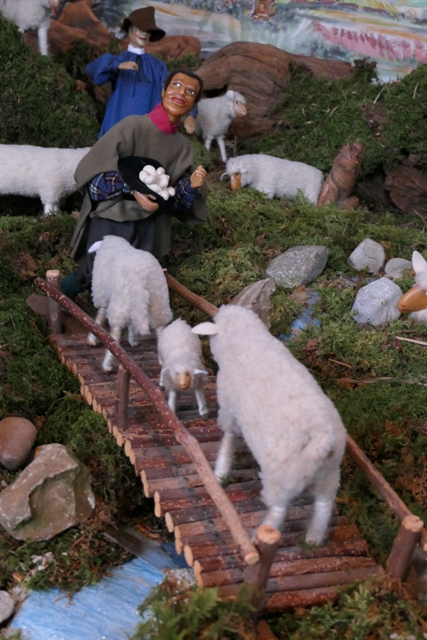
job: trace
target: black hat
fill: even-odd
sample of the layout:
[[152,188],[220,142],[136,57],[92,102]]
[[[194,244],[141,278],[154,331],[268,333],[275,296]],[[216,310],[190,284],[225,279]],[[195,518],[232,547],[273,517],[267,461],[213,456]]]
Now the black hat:
[[172,215],[174,208],[170,197],[167,201],[161,196],[150,189],[150,187],[139,179],[139,173],[143,170],[146,165],[150,165],[157,169],[162,166],[158,161],[147,157],[133,156],[122,158],[120,158],[118,162],[118,168],[126,184],[133,190],[144,194],[148,194],[154,196],[162,212]]
[[155,42],[160,40],[166,35],[164,30],[161,29],[156,25],[154,16],[155,10],[151,5],[150,6],[133,11],[127,18],[125,18],[122,24],[122,29],[128,32],[131,25],[133,25],[141,31],[148,32],[150,33],[150,42]]

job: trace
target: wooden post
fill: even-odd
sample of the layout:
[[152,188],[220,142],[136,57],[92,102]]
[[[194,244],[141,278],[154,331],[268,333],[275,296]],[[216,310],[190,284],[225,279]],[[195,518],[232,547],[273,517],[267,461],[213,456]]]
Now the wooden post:
[[169,288],[179,294],[183,299],[192,304],[197,308],[203,311],[212,317],[215,316],[219,309],[214,305],[205,300],[196,294],[192,292],[185,287],[169,274],[165,273],[166,278]]
[[256,610],[255,617],[262,604],[262,598],[273,560],[281,540],[281,533],[276,529],[268,525],[261,524],[257,530],[254,542],[260,557],[259,561],[247,567],[244,574],[244,584],[253,588],[251,600]]
[[269,626],[265,620],[261,620],[258,624],[256,628],[256,640],[277,640],[277,637],[274,635]]
[[413,552],[421,534],[424,525],[422,520],[418,517],[414,515],[408,515],[403,520],[399,531],[394,542],[393,547],[386,564],[386,572],[393,577],[401,580],[405,580],[409,572]]
[[130,374],[122,365],[119,365],[118,372],[115,400],[117,423],[119,430],[125,430],[128,426],[128,408],[129,396]]
[[[50,332],[54,334],[61,334],[61,308],[59,304],[48,295],[48,320]],[[46,278],[47,282],[59,290],[60,288],[60,274],[59,270],[48,270],[46,273]]]

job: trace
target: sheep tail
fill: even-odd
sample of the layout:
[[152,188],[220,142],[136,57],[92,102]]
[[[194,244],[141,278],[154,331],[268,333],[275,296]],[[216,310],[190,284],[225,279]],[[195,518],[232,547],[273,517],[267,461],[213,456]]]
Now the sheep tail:
[[88,253],[93,253],[97,251],[100,247],[103,241],[103,239],[92,244],[88,250]]

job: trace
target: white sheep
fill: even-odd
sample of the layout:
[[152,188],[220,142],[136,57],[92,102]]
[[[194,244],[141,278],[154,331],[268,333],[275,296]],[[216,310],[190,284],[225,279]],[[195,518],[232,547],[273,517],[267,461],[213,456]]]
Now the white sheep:
[[316,205],[324,182],[324,176],[320,170],[304,163],[279,158],[263,154],[246,154],[228,160],[226,164],[226,172],[230,177],[231,189],[236,190],[242,186],[252,187],[265,194],[270,198],[295,198],[300,191],[311,203]]
[[53,212],[59,210],[61,201],[76,190],[76,183],[74,179],[74,173],[79,162],[89,151],[91,147],[74,149],[49,148],[27,145],[1,144],[0,149],[0,164],[2,168],[0,174],[0,194],[7,194],[22,195],[30,197],[39,197],[43,203],[44,215],[48,215]]
[[[128,328],[128,340],[131,346],[137,346],[140,336],[149,335],[151,326],[156,330],[157,338],[172,319],[167,282],[162,267],[156,258],[148,252],[133,248],[124,238],[108,235],[100,242],[95,243],[91,249],[96,251],[94,262],[92,280],[92,297],[94,305],[97,309],[96,322],[102,326],[106,318],[109,323],[111,336],[120,343],[122,328]],[[102,363],[102,369],[107,372],[113,370],[114,356],[107,350]],[[89,345],[96,345],[98,340],[91,332],[86,339]]]
[[203,323],[193,328],[196,333],[210,336],[211,351],[219,366],[217,381],[217,394],[219,406],[218,423],[224,433],[215,467],[215,474],[220,480],[228,475],[232,464],[234,435],[239,429],[260,466],[263,487],[262,497],[268,508],[264,523],[279,529],[283,523],[289,503],[309,486],[314,494],[314,510],[306,535],[306,542],[320,544],[324,537],[333,506],[340,476],[340,465],[346,444],[346,431],[337,410],[307,369],[295,359],[282,342],[272,336],[257,315],[249,309],[236,305],[222,306],[214,319],[214,323]]
[[201,345],[199,338],[192,332],[190,327],[183,319],[177,319],[165,328],[158,339],[158,348],[159,362],[162,366],[159,383],[160,388],[165,388],[168,394],[168,404],[172,410],[176,412],[176,404],[177,396],[180,391],[193,390],[196,398],[199,414],[206,417],[208,411],[203,390],[203,382],[207,372],[202,369],[203,365]]
[[47,33],[50,26],[51,11],[59,6],[59,0],[0,0],[0,13],[8,20],[15,23],[22,33],[31,29],[37,29],[38,33],[39,49],[41,54],[48,55],[48,46]]
[[206,149],[209,150],[213,139],[217,140],[223,162],[227,161],[224,139],[232,120],[236,117],[243,117],[247,114],[246,101],[243,95],[236,91],[228,90],[225,95],[213,98],[202,99],[198,104],[198,113],[195,123],[195,134],[203,136]]
[[427,327],[427,263],[423,256],[418,251],[414,251],[412,257],[412,265],[415,272],[415,286],[413,287],[401,297],[398,303],[398,310],[402,313],[411,312],[411,317],[415,320],[424,323]]

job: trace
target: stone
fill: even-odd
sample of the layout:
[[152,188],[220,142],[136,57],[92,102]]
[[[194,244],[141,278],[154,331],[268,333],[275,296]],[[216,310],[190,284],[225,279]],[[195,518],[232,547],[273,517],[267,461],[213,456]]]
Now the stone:
[[399,300],[402,295],[402,289],[387,277],[383,277],[359,289],[351,311],[353,317],[357,323],[367,323],[374,326],[385,325],[394,320],[398,319],[401,316],[397,306]]
[[0,465],[10,471],[18,470],[25,462],[29,456],[37,436],[37,430],[33,423],[24,418],[15,416],[5,418],[0,421]]
[[7,592],[2,590],[0,593],[0,624],[8,620],[14,612],[15,608],[15,602]]
[[294,55],[268,44],[239,41],[225,46],[208,58],[197,71],[204,81],[204,87],[207,97],[215,97],[230,89],[238,91],[245,96],[248,113],[244,118],[235,118],[229,128],[228,133],[243,138],[268,132],[274,131],[277,126],[281,126],[280,113],[272,114],[274,109],[283,97],[291,78],[290,64],[294,63],[305,66],[315,77],[323,76],[335,79],[352,77],[353,71],[351,64],[343,61],[320,59],[310,56]]
[[294,247],[281,254],[272,260],[268,266],[266,272],[269,277],[273,278],[276,284],[284,288],[292,288],[312,282],[321,274],[326,265],[328,256],[328,249],[323,246],[316,246],[308,245]]
[[266,325],[270,329],[273,310],[273,307],[271,301],[271,296],[276,289],[276,284],[272,278],[266,278],[266,279],[253,283],[245,288],[231,300],[229,304],[237,304],[250,309],[255,312]]
[[355,209],[359,202],[357,197],[350,196],[360,172],[362,159],[364,151],[364,145],[358,141],[344,146],[334,160],[331,171],[324,184],[318,200],[318,206],[323,206],[334,202],[338,208]]
[[393,203],[401,210],[409,214],[417,213],[423,215],[427,213],[427,173],[405,164],[401,164],[396,171],[387,174],[385,180],[384,187],[388,192]]
[[95,499],[90,484],[90,475],[88,470],[65,446],[58,444],[50,444],[37,447],[34,460],[22,471],[15,481],[0,493],[0,523],[9,534],[16,539],[31,542],[50,539],[59,533],[86,520],[91,514],[95,505]]
[[348,264],[356,270],[361,271],[367,269],[369,273],[376,273],[380,271],[384,264],[386,256],[385,251],[382,245],[370,239],[364,239],[354,250],[348,258]]
[[412,262],[408,260],[401,258],[391,258],[386,264],[384,270],[385,275],[393,279],[402,278],[405,274],[405,272],[412,271]]
[[[157,42],[147,44],[145,48],[146,52],[150,54],[159,54],[164,62],[181,57],[185,55],[192,54],[198,57],[201,51],[201,43],[199,39],[193,36],[176,35],[178,36],[166,36]],[[128,42],[126,41],[126,47]]]

